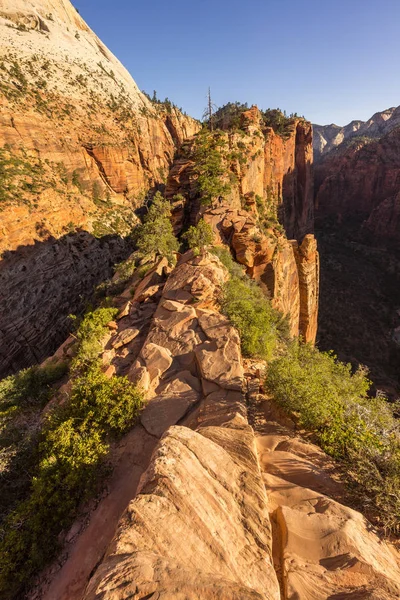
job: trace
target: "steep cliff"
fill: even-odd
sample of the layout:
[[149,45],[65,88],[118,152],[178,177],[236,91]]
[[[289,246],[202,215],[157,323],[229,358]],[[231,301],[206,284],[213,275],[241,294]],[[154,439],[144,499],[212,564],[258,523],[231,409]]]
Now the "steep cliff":
[[375,385],[395,399],[400,391],[399,368],[399,351],[394,332],[399,325],[397,311],[400,303],[399,284],[400,267],[398,254],[400,239],[397,198],[400,188],[400,171],[399,167],[400,147],[399,109],[391,109],[376,115],[359,129],[359,134],[366,126],[365,137],[358,135],[348,137],[336,147],[322,156],[315,166],[316,216],[317,237],[322,251],[319,345],[324,349],[333,348],[343,360],[349,360],[355,365],[361,363],[367,365]]
[[[143,201],[148,190],[164,183],[176,150],[186,137],[193,135],[199,129],[196,121],[183,115],[171,104],[153,104],[139,90],[127,71],[89,28],[68,0],[13,1],[0,0],[0,95],[0,240],[2,291],[5,297],[0,324],[1,375],[42,359],[60,343],[67,327],[66,315],[80,311],[98,283],[110,276],[112,264],[130,254],[129,245],[123,239],[138,221],[134,211]],[[104,236],[116,236],[112,243],[100,241]]]
[[[150,187],[163,182],[177,145],[197,130],[198,124],[171,106],[156,108],[139,90],[129,74],[89,28],[69,1],[17,2],[2,0],[0,4],[2,96],[0,119],[0,142],[6,189],[1,200],[1,251],[14,249],[41,239],[41,232],[58,237],[71,227],[80,227],[90,232],[107,233],[125,233],[132,221],[132,208],[141,204],[142,196]],[[22,175],[29,177],[21,182]]]
[[[236,259],[245,266],[248,274],[263,284],[275,307],[288,316],[291,334],[295,336],[301,335],[307,342],[315,342],[318,312],[319,262],[315,239],[311,233],[313,225],[311,125],[297,118],[289,122],[283,134],[275,132],[273,128],[265,125],[260,111],[255,107],[240,114],[239,127],[234,128],[226,117],[222,124],[224,129],[213,136],[201,135],[186,142],[171,169],[166,186],[166,194],[173,203],[173,218],[176,234],[189,224],[194,225],[202,217],[212,226],[217,243],[229,245]],[[203,153],[212,157],[216,152],[221,158],[220,179],[226,187],[219,199],[208,205],[201,198],[198,182],[202,175]],[[210,165],[210,173],[216,172],[215,165]],[[219,179],[210,174],[210,181]],[[287,241],[294,237],[299,241]]]

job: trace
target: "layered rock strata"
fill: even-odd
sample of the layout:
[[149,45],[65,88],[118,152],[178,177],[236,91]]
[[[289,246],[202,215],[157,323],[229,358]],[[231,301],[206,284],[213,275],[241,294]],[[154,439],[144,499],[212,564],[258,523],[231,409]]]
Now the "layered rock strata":
[[[285,135],[281,135],[272,128],[264,125],[260,111],[256,106],[241,114],[240,130],[231,130],[229,122],[225,123],[227,130],[223,139],[227,155],[231,151],[236,158],[226,160],[226,171],[234,174],[237,182],[231,185],[231,192],[225,196],[232,208],[239,208],[244,204],[250,207],[255,204],[256,196],[264,209],[273,214],[278,214],[288,237],[301,240],[306,234],[314,232],[312,125],[301,119],[295,119],[291,122]],[[194,164],[191,147],[188,142],[173,164],[166,185],[166,194],[170,198],[179,193],[184,194],[190,202],[186,209],[185,220],[192,224],[196,218],[199,206],[196,200],[196,175],[193,171]]]
[[205,210],[204,218],[213,228],[218,243],[228,245],[232,250],[235,258],[240,264],[244,265],[249,276],[262,284],[266,292],[270,296],[273,306],[288,317],[291,336],[301,336],[307,342],[315,343],[317,329],[319,292],[319,257],[316,241],[312,234],[307,234],[301,244],[294,240],[288,241],[285,235],[272,228],[265,232],[258,226],[255,218],[246,211],[233,210],[225,206]]
[[[300,335],[308,342],[315,342],[317,329],[319,280],[319,260],[315,239],[311,233],[313,229],[312,136],[310,123],[295,118],[285,135],[279,135],[270,127],[265,127],[260,111],[255,107],[241,114],[240,132],[229,129],[231,123],[225,122],[226,133],[221,135],[221,155],[225,162],[227,182],[229,173],[234,175],[230,182],[230,190],[224,199],[220,199],[207,208],[201,204],[196,183],[197,179],[194,143],[189,140],[172,166],[166,185],[166,195],[172,200],[174,229],[178,235],[187,224],[195,225],[202,216],[212,226],[216,243],[228,245],[237,261],[245,266],[248,274],[263,284],[275,307],[288,316],[291,335],[296,336]],[[286,236],[278,222],[278,218],[285,228]],[[293,236],[300,241],[288,242]]]
[[[69,227],[81,227],[88,231],[108,229],[107,233],[123,231],[133,207],[140,205],[148,189],[164,181],[176,149],[184,139],[198,131],[198,122],[184,116],[174,106],[155,106],[140,92],[132,78],[120,63],[89,28],[68,0],[43,0],[39,2],[0,0],[0,28],[1,34],[0,61],[2,69],[0,124],[0,148],[10,174],[17,160],[25,160],[24,176],[33,178],[32,186],[23,185],[17,172],[11,185],[21,186],[18,194],[1,199],[1,232],[0,251],[11,250],[40,238],[36,225],[42,223],[48,234],[58,237]],[[35,182],[35,172],[41,176]]]
[[[112,263],[126,257],[128,250],[123,239],[139,221],[133,211],[142,204],[149,189],[163,185],[177,148],[198,130],[199,124],[170,105],[153,105],[139,89],[127,71],[89,28],[69,0],[0,0],[0,64],[1,72],[0,97],[0,256],[2,307],[0,322],[0,338],[1,376],[30,365],[54,351],[64,336],[68,326],[67,315],[82,310],[96,284],[110,276]],[[96,241],[111,235],[121,237],[119,241]]]
[[36,245],[20,248],[19,252],[10,253],[0,263],[0,378],[10,373],[44,360],[65,337],[70,328],[71,322],[67,317],[68,313],[78,314],[84,309],[96,286],[112,274],[114,264],[126,258],[129,251],[129,244],[118,236],[108,236],[98,239],[86,232],[81,232],[64,236],[57,240],[53,238]]

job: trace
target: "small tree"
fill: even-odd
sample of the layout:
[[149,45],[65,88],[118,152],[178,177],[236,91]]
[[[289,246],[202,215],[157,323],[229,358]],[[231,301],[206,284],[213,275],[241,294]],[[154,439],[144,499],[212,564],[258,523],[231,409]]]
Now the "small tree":
[[212,244],[213,240],[213,231],[211,226],[204,221],[202,218],[195,227],[191,226],[188,230],[182,237],[188,244],[189,248],[193,249],[195,254],[197,255],[208,245]]
[[157,192],[150,207],[142,225],[139,228],[137,240],[137,246],[139,253],[143,256],[152,255],[160,255],[166,257],[170,263],[173,261],[174,253],[178,250],[179,246],[177,239],[174,235],[172,226],[170,221],[171,211],[170,203],[162,196],[160,192]]

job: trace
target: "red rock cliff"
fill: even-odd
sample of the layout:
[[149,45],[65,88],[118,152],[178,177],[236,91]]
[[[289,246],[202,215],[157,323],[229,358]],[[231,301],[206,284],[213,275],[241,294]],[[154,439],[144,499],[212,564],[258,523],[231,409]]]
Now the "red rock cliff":
[[197,122],[183,115],[173,106],[154,105],[139,90],[126,70],[88,27],[68,0],[41,0],[37,2],[17,0],[0,0],[0,63],[2,71],[0,118],[0,145],[1,159],[8,171],[7,188],[0,201],[0,251],[10,250],[50,236],[59,237],[72,228],[81,228],[100,235],[107,233],[126,233],[131,225],[133,208],[141,203],[145,192],[151,187],[164,181],[176,150],[185,138],[194,134],[198,128]]
[[[355,216],[364,219],[369,217],[382,201],[397,194],[400,186],[400,129],[395,129],[378,140],[371,141],[365,140],[355,140],[346,148],[341,147],[327,154],[315,167],[316,181],[316,206],[318,213],[321,217],[331,215],[340,220]],[[375,218],[380,218],[384,211],[375,212]],[[377,228],[385,226],[384,222]]]
[[[209,207],[202,206],[197,192],[195,160],[195,140],[188,141],[171,169],[166,188],[167,196],[174,201],[173,216],[177,234],[185,224],[195,224],[202,215],[212,225],[218,243],[229,244],[237,261],[244,265],[249,275],[265,285],[275,307],[289,317],[291,335],[301,335],[307,342],[314,342],[317,328],[319,273],[319,262],[315,239],[310,232],[313,228],[312,174],[312,136],[310,124],[296,118],[283,137],[269,127],[265,127],[258,109],[254,107],[241,115],[241,130],[231,130],[225,122],[226,130],[219,139],[225,166],[225,180],[230,182],[230,190],[223,201],[219,200]],[[291,237],[296,237],[300,244],[287,242]],[[178,193],[183,195],[183,199],[173,200]],[[286,236],[278,220],[285,226]],[[301,244],[306,233],[307,242]]]

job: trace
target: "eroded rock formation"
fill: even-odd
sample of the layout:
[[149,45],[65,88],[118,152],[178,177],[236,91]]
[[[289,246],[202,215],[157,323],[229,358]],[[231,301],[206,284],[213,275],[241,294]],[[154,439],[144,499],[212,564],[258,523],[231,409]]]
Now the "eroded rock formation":
[[[216,257],[207,254],[197,257],[187,252],[172,272],[162,260],[142,281],[135,276],[118,301],[121,309],[116,324],[111,324],[103,356],[106,373],[128,373],[132,379],[139,376],[148,398],[139,423],[120,445],[117,454],[118,470],[105,496],[91,516],[89,527],[80,531],[75,523],[65,549],[63,567],[53,565],[32,597],[63,600],[114,600],[151,598],[279,600],[285,598],[324,600],[329,597],[354,597],[384,600],[400,598],[400,571],[396,551],[379,539],[362,515],[344,505],[344,488],[330,476],[333,464],[318,448],[296,437],[291,422],[283,420],[269,400],[259,395],[259,365],[242,361],[238,334],[219,312],[216,297],[228,275]],[[142,450],[142,461],[134,451],[135,442]],[[150,459],[151,439],[157,444]],[[119,490],[126,503],[116,502]],[[125,485],[132,471],[132,486]]]

